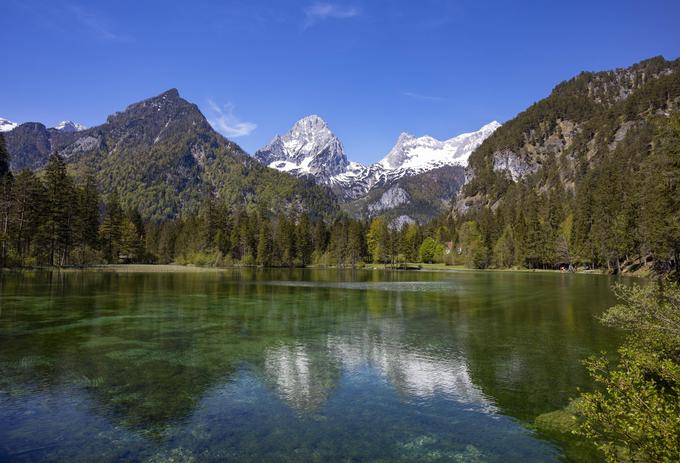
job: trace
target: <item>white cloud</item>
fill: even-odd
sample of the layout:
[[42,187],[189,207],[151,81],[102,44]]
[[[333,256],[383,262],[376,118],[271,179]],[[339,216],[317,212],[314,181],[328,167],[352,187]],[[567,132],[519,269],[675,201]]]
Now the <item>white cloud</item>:
[[407,97],[423,101],[438,101],[440,102],[447,101],[447,99],[443,97],[428,95],[418,93],[410,92],[403,92],[402,94]]
[[231,102],[221,106],[209,98],[208,103],[214,114],[213,118],[209,119],[209,123],[218,131],[227,137],[236,138],[250,135],[257,127],[256,123],[240,121],[234,112],[235,107]]
[[350,6],[341,6],[333,3],[321,2],[317,2],[308,6],[304,11],[306,18],[303,28],[306,29],[321,21],[328,19],[348,19],[359,15],[359,11],[358,8]]

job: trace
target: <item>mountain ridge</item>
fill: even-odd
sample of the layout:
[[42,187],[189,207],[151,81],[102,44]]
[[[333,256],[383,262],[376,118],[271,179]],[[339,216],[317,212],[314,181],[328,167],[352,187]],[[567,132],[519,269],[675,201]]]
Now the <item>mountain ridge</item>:
[[126,206],[138,208],[144,217],[156,221],[179,216],[184,211],[195,211],[205,198],[212,195],[220,198],[231,206],[258,207],[264,211],[295,210],[322,214],[331,213],[337,208],[330,192],[303,180],[266,168],[246,154],[239,146],[216,132],[196,105],[181,98],[177,89],[171,89],[160,94],[129,105],[122,111],[111,114],[103,124],[79,131],[64,132],[36,123],[24,123],[5,134],[12,170],[17,171],[22,169],[41,170],[52,153],[59,152],[77,175],[94,175],[103,194],[117,192]]
[[403,132],[393,147],[381,160],[369,165],[362,164],[348,160],[342,143],[332,132],[326,122],[319,115],[311,115],[303,118],[295,123],[290,131],[283,135],[276,135],[269,144],[256,151],[253,156],[265,165],[301,177],[310,176],[316,183],[330,186],[342,202],[349,202],[362,198],[376,188],[386,187],[403,178],[425,173],[438,168],[448,166],[457,166],[464,167],[472,150],[501,125],[495,120],[476,131],[460,134],[442,141],[430,136],[417,137]]
[[554,267],[575,262],[619,273],[653,265],[665,273],[671,267],[680,275],[680,205],[678,149],[680,145],[680,59],[670,61],[655,56],[626,68],[597,72],[584,72],[555,86],[550,94],[509,120],[472,153],[466,173],[466,183],[457,197],[450,216],[460,224],[458,232],[469,263],[475,267],[496,266]]

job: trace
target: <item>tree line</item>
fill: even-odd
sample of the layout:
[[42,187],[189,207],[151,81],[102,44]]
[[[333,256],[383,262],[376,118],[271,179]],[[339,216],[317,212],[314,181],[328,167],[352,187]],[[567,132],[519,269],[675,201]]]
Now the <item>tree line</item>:
[[65,161],[58,153],[51,155],[45,168],[37,173],[27,170],[13,174],[9,169],[9,155],[0,134],[0,185],[2,196],[0,207],[0,267],[51,266],[76,266],[104,263],[178,263],[217,266],[221,265],[306,266],[311,264],[355,267],[365,263],[394,264],[401,262],[444,261],[444,243],[451,238],[451,225],[436,220],[427,225],[407,224],[399,229],[390,226],[385,218],[379,217],[369,222],[351,218],[345,214],[340,214],[332,220],[322,220],[319,215],[302,213],[276,214],[263,208],[231,207],[219,198],[207,196],[195,213],[185,213],[181,218],[157,222],[144,220],[137,209],[125,207],[116,192],[103,198],[98,191],[93,175],[83,175],[80,181],[68,173]]
[[299,212],[276,213],[261,206],[232,206],[214,196],[206,196],[195,212],[185,212],[181,218],[157,222],[144,220],[137,210],[125,207],[115,192],[102,199],[92,175],[84,175],[80,181],[69,175],[64,160],[55,153],[41,172],[22,171],[13,175],[9,170],[9,156],[0,138],[0,186],[3,192],[0,207],[0,266],[60,266],[105,263],[177,263],[209,266],[252,265],[285,267],[315,265],[359,266],[370,263],[392,265],[414,262],[461,264],[474,268],[556,268],[582,265],[617,272],[653,260],[664,270],[678,270],[680,247],[680,115],[632,128],[627,138],[604,159],[583,173],[573,188],[564,188],[557,160],[547,161],[541,170],[526,180],[509,185],[501,203],[469,211],[461,216],[443,215],[426,224],[407,223],[397,229],[383,216],[364,221],[341,214],[331,219]]
[[560,176],[559,160],[548,159],[541,170],[522,181],[508,185],[501,201],[466,213],[458,220],[455,237],[466,265],[479,268],[497,267],[557,268],[573,264],[619,272],[626,266],[633,268],[653,261],[660,271],[680,273],[680,114],[668,118],[661,117],[631,128],[623,142],[580,173],[570,188],[564,188],[566,182]]

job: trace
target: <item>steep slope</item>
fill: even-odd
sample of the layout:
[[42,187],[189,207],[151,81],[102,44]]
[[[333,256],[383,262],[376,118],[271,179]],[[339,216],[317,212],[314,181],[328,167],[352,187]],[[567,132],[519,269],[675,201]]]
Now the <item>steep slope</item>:
[[[429,136],[419,137],[402,133],[395,145],[381,161],[368,166],[348,161],[342,145],[323,119],[313,114],[298,121],[287,134],[275,137],[269,144],[256,152],[254,157],[270,167],[302,177],[312,178],[317,184],[329,185],[342,202],[356,202],[347,208],[357,214],[368,215],[384,206],[367,207],[389,190],[394,183],[409,177],[420,176],[427,182],[426,173],[444,167],[458,167],[458,169],[446,169],[433,174],[433,185],[441,185],[443,172],[456,172],[459,178],[471,152],[501,125],[495,121],[484,126],[478,131],[462,134],[442,142]],[[434,210],[441,212],[439,205],[443,194],[448,201],[457,193],[460,183],[454,175],[444,188],[438,190],[431,198],[437,206],[426,208],[428,216]],[[386,205],[382,210],[387,211],[395,208]],[[385,200],[383,206],[394,202]],[[401,199],[412,195],[401,195]],[[423,219],[424,214],[416,214]]]
[[354,216],[358,216],[371,218],[383,214],[397,228],[405,222],[414,222],[425,223],[431,218],[446,212],[450,210],[452,198],[454,198],[464,183],[465,178],[464,167],[455,165],[449,165],[440,167],[418,174],[399,178],[387,185],[374,188],[365,196],[345,204],[342,207]]
[[656,267],[675,268],[676,275],[680,275],[680,95],[680,59],[670,62],[659,56],[626,68],[594,73],[584,73],[555,87],[551,94],[507,122],[472,153],[466,173],[467,182],[456,202],[454,214],[462,219],[469,262],[476,266],[496,265],[501,266],[520,265],[532,267],[557,266],[575,263],[606,268],[614,272],[639,268],[653,262]]
[[103,193],[117,191],[126,205],[139,208],[144,216],[156,220],[175,217],[185,210],[193,210],[209,195],[215,195],[230,205],[252,206],[271,211],[286,209],[314,211],[323,214],[335,210],[335,202],[329,192],[286,174],[264,167],[242,151],[238,146],[215,132],[196,106],[182,99],[176,90],[172,89],[157,96],[129,106],[124,110],[108,117],[106,123],[96,127],[74,132],[64,132],[35,123],[23,124],[6,134],[7,144],[12,160],[12,169],[17,170],[24,168],[39,169],[44,166],[50,153],[57,151],[65,158],[76,174],[94,173]]
[[[679,79],[680,60],[670,61],[657,57],[639,63],[628,68],[595,73],[586,72],[555,87],[550,96],[536,103],[506,123],[483,142],[470,156],[466,184],[455,206],[458,211],[499,201],[512,183],[532,183],[536,189],[546,189],[558,182],[568,190],[574,192],[579,178],[618,146],[631,131],[653,116],[667,116],[677,108],[680,91]],[[547,178],[548,172],[556,169],[560,176]]]
[[328,183],[332,177],[345,171],[349,163],[346,158],[342,144],[330,130],[323,119],[315,115],[310,115],[298,121],[287,134],[275,137],[269,144],[256,152],[253,156],[264,164],[281,171],[288,172],[297,176],[311,175],[320,183]]

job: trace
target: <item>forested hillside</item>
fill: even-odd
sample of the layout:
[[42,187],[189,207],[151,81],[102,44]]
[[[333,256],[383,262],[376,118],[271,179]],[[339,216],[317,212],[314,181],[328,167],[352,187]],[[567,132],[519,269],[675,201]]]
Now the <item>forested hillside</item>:
[[471,265],[479,267],[501,266],[553,267],[580,264],[618,271],[624,266],[634,269],[652,260],[659,267],[677,266],[680,249],[680,60],[669,62],[658,56],[625,69],[594,73],[584,73],[557,86],[550,95],[503,125],[472,154],[467,174],[468,180],[453,212],[459,219],[458,240]]
[[195,211],[185,211],[181,218],[158,221],[145,219],[137,209],[125,205],[117,193],[101,195],[93,174],[80,179],[68,173],[66,161],[58,154],[51,155],[39,175],[27,168],[14,175],[9,169],[9,156],[0,133],[0,267],[51,266],[74,266],[109,263],[188,263],[207,266],[232,265],[290,266],[305,266],[309,264],[359,266],[367,262],[387,263],[444,261],[444,244],[451,236],[452,224],[434,221],[427,225],[407,224],[398,230],[389,226],[384,217],[378,217],[369,223],[340,214],[332,218],[313,211],[296,210],[274,213],[262,204],[250,207],[241,202],[231,203],[213,195],[203,196]]
[[444,166],[426,172],[398,179],[384,186],[375,188],[363,197],[342,205],[342,208],[354,216],[371,218],[383,215],[397,227],[402,224],[415,222],[423,224],[429,222],[432,218],[448,212],[450,208],[451,198],[454,198],[464,183],[464,168],[460,166]]
[[[365,263],[443,262],[473,267],[598,268],[619,272],[654,266],[658,271],[679,273],[680,235],[680,62],[654,58],[625,69],[580,75],[559,85],[548,96],[496,130],[473,153],[463,179],[462,167],[449,166],[401,179],[339,209],[330,189],[265,167],[213,130],[195,106],[181,99],[175,90],[133,105],[109,117],[105,125],[67,134],[36,124],[23,124],[7,133],[8,151],[0,135],[2,188],[1,221],[2,265],[66,265],[99,262],[177,262],[219,265],[303,266],[309,264],[361,265]],[[451,214],[445,200],[467,179]],[[424,224],[426,219],[440,211],[439,218]]]
[[196,106],[182,99],[176,90],[172,89],[160,95],[129,106],[123,111],[109,116],[105,124],[78,132],[64,133],[37,123],[23,124],[5,134],[13,172],[17,173],[24,168],[38,171],[46,165],[51,154],[59,153],[77,179],[81,180],[92,174],[100,192],[105,195],[116,193],[125,207],[138,210],[144,219],[159,221],[175,218],[184,213],[195,212],[205,197],[215,196],[231,206],[258,207],[273,213],[280,211],[331,214],[336,210],[335,199],[327,189],[262,166],[245,153],[236,145],[215,132]]

